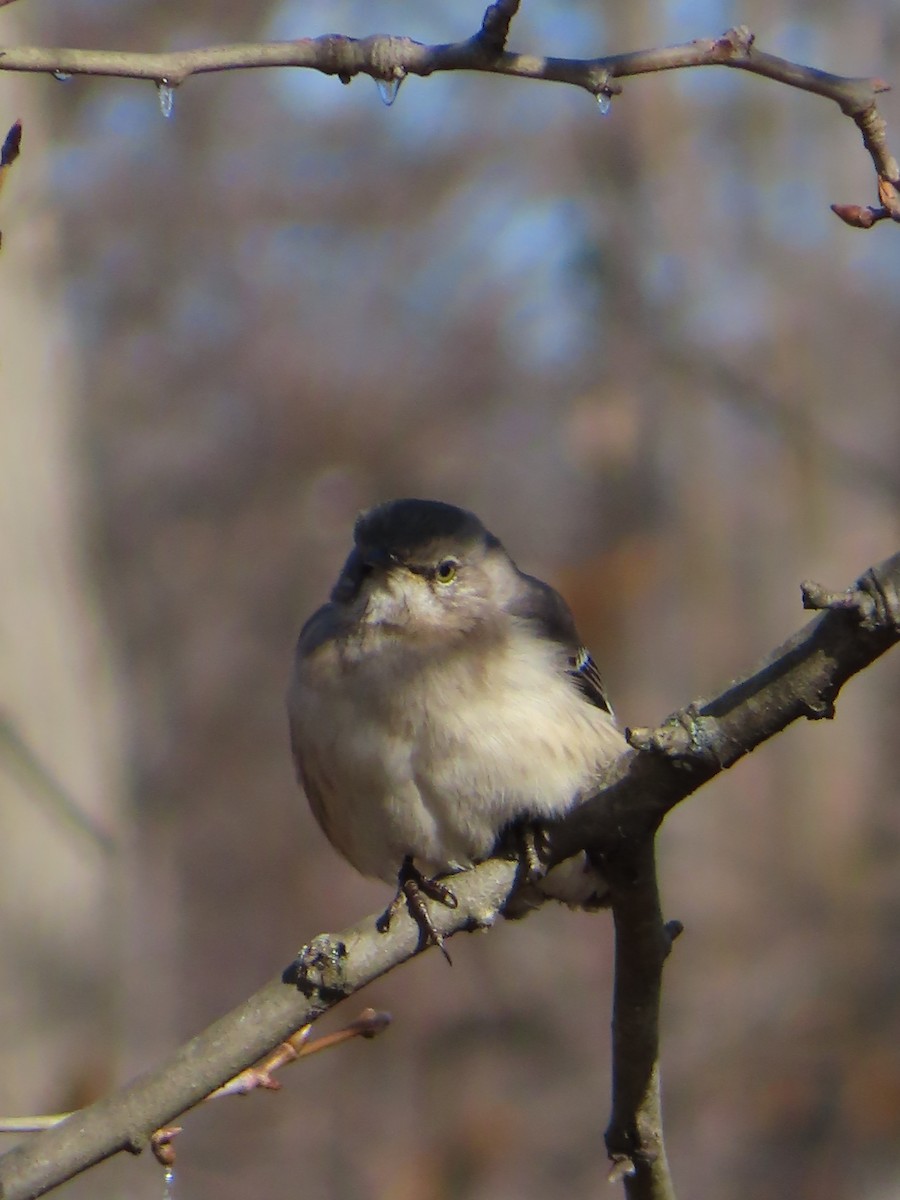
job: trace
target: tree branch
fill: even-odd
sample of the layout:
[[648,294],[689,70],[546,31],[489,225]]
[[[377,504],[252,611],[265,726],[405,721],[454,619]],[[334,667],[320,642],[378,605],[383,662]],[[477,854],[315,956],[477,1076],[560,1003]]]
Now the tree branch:
[[[600,857],[611,881],[619,942],[616,969],[629,976],[616,983],[616,1089],[610,1133],[614,1153],[652,1164],[655,1075],[658,976],[665,948],[649,846],[662,818],[681,800],[794,720],[830,718],[841,686],[900,640],[900,553],[868,571],[847,593],[836,596],[806,584],[806,605],[826,610],[771,654],[761,667],[713,699],[696,703],[668,718],[658,729],[630,731],[631,748],[614,763],[597,795],[550,831],[551,861],[558,861],[587,846]],[[151,1135],[323,1012],[419,952],[419,929],[406,913],[400,912],[387,933],[378,933],[373,916],[339,935],[320,935],[305,949],[303,989],[286,985],[287,972],[178,1050],[166,1062],[115,1093],[0,1156],[0,1195],[6,1200],[30,1200],[119,1150],[141,1151]],[[433,907],[434,924],[444,936],[493,923],[515,886],[516,863],[493,858],[453,880],[459,908]],[[643,1027],[625,1027],[635,994],[651,998],[640,1018]],[[660,1190],[632,1195],[667,1195]]]
[[[21,151],[22,123],[18,119],[10,128],[0,148],[0,190],[1,192],[10,167],[17,159]],[[0,246],[2,246],[2,234],[0,234]]]
[[493,53],[501,53],[505,48],[511,22],[519,8],[519,0],[498,0],[498,2],[490,5],[484,15],[480,32],[476,37]]
[[868,228],[882,219],[900,220],[900,168],[888,148],[885,123],[877,108],[876,96],[890,87],[881,79],[838,76],[755,49],[753,33],[741,25],[716,38],[700,39],[681,45],[588,59],[571,59],[515,53],[505,49],[510,23],[518,9],[518,0],[500,0],[487,8],[480,30],[472,38],[454,43],[427,45],[400,36],[378,35],[357,39],[337,34],[284,42],[238,44],[164,53],[134,53],[115,51],[11,46],[0,51],[0,70],[53,74],[127,77],[153,80],[158,86],[177,87],[194,74],[265,67],[300,67],[338,76],[344,84],[361,74],[395,87],[409,75],[425,76],[444,71],[471,71],[565,83],[584,89],[607,105],[610,96],[621,91],[618,79],[655,72],[717,65],[747,71],[833,100],[858,127],[876,171],[879,202],[878,206],[831,205],[838,217],[855,227]]
[[612,1028],[612,1113],[605,1137],[608,1153],[613,1166],[611,1180],[623,1179],[628,1200],[675,1200],[664,1147],[659,1079],[659,1020],[663,964],[681,927],[678,922],[664,924],[660,908],[654,852],[655,834],[649,833],[627,853],[603,863],[611,890],[615,933],[615,979]]

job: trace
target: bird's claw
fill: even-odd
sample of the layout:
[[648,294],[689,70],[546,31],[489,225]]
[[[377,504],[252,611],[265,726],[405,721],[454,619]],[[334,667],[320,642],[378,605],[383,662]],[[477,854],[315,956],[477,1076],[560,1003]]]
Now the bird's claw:
[[547,860],[549,852],[549,839],[546,827],[538,821],[527,819],[516,822],[507,827],[498,841],[495,851],[515,861],[518,865],[517,887],[538,883],[547,875]]
[[381,933],[387,931],[396,912],[404,905],[418,926],[425,945],[436,945],[451,966],[452,961],[446,948],[444,939],[433,923],[425,898],[430,898],[450,908],[457,908],[457,899],[451,888],[439,880],[423,876],[414,863],[408,855],[403,861],[398,876],[398,891],[391,903],[375,924]]

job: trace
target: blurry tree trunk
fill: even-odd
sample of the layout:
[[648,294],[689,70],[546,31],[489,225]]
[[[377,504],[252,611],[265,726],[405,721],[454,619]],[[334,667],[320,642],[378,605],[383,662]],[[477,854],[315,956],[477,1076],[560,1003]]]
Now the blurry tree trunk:
[[[0,496],[0,961],[2,965],[0,1020],[0,1112],[18,1114],[79,1104],[107,1085],[121,1009],[116,996],[121,973],[123,800],[121,725],[114,670],[95,595],[88,585],[83,477],[85,462],[78,452],[80,371],[59,296],[57,221],[47,174],[51,161],[41,108],[50,93],[42,81],[8,74],[0,79],[0,139],[18,116],[24,121],[23,153],[10,172],[0,202]],[[26,22],[5,10],[4,36],[28,41]]]

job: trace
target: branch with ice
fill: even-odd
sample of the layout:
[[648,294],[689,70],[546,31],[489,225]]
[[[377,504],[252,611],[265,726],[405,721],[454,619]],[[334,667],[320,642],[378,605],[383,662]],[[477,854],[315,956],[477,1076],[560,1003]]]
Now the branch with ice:
[[878,109],[876,97],[890,86],[879,78],[837,76],[757,49],[753,33],[741,25],[716,38],[698,39],[689,43],[591,58],[567,58],[518,53],[507,48],[510,25],[518,9],[518,0],[500,0],[489,6],[477,34],[459,42],[429,45],[401,36],[379,34],[359,39],[337,34],[278,42],[244,43],[162,53],[35,47],[0,48],[0,70],[48,74],[60,80],[77,75],[133,78],[152,81],[159,90],[161,111],[168,117],[173,112],[174,90],[195,75],[242,69],[288,67],[316,70],[348,84],[359,74],[374,79],[384,104],[392,105],[402,84],[409,76],[425,77],[439,72],[468,71],[572,85],[589,93],[606,114],[624,78],[670,70],[718,66],[744,71],[830,99],[856,124],[876,171],[878,205],[834,204],[831,209],[852,227],[867,228],[884,219],[900,221],[900,167],[888,148],[885,122]]

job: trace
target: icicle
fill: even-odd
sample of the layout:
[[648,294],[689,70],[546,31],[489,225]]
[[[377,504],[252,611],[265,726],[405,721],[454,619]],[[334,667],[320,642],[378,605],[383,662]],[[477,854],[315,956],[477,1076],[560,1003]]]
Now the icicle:
[[163,1200],[174,1200],[175,1194],[175,1168],[170,1166],[165,1168],[163,1176],[164,1185]]
[[166,77],[158,81],[157,87],[160,110],[164,118],[168,119],[172,117],[174,108],[174,88],[169,82]]
[[380,78],[376,79],[376,85],[383,104],[388,107],[393,105],[406,74],[402,69],[398,68],[392,78],[388,79]]

